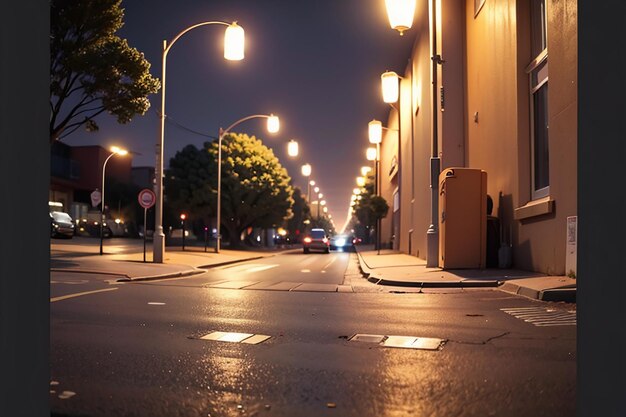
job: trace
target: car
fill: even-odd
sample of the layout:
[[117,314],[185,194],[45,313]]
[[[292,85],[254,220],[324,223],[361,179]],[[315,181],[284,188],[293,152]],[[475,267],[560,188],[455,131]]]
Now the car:
[[332,250],[345,251],[349,251],[353,249],[353,237],[343,234],[338,234],[331,237],[330,242],[330,249]]
[[50,212],[51,233],[51,237],[56,238],[72,238],[74,234],[74,230],[75,226],[71,217],[68,213],[57,211]]
[[330,253],[330,242],[327,235],[325,230],[320,228],[314,228],[304,237],[303,242],[303,253],[308,254],[312,250],[319,250],[325,253]]

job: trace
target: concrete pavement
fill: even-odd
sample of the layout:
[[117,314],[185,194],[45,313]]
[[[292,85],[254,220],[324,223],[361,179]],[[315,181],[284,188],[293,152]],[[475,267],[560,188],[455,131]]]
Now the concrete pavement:
[[[371,245],[358,245],[356,248],[361,272],[368,281],[378,285],[427,288],[441,288],[452,287],[456,288],[489,287],[539,300],[576,302],[576,280],[565,276],[548,276],[533,272],[511,269],[481,269],[445,270],[438,268],[428,268],[425,261],[416,257],[390,250],[375,251]],[[166,247],[164,263],[160,264],[152,263],[152,251],[150,246],[143,263],[143,251],[137,249],[129,251],[121,246],[106,245],[104,255],[99,255],[99,246],[94,244],[76,245],[59,244],[53,241],[51,245],[51,271],[64,272],[75,272],[118,275],[121,280],[149,280],[185,276],[203,273],[208,268],[267,257],[297,249],[281,248],[250,250],[235,250],[223,249],[216,255],[210,247],[206,253],[202,247],[186,247],[185,252],[179,247]]]
[[74,272],[117,275],[123,280],[146,280],[168,278],[193,275],[203,273],[208,268],[267,257],[288,251],[284,248],[276,248],[272,250],[236,250],[222,249],[218,255],[210,247],[206,253],[202,247],[186,247],[184,252],[180,247],[166,247],[163,264],[152,263],[152,251],[150,246],[146,254],[146,262],[143,262],[143,250],[139,252],[135,251],[129,252],[120,250],[114,246],[107,246],[103,255],[99,255],[99,247],[93,244],[80,246],[57,244],[53,242],[51,246],[51,271],[62,272]]
[[431,287],[453,287],[460,288],[483,287],[493,287],[508,292],[545,301],[558,301],[575,302],[576,292],[576,280],[565,276],[548,276],[533,272],[511,269],[478,269],[444,270],[440,268],[430,268],[426,266],[426,261],[413,256],[391,250],[380,250],[380,254],[370,246],[364,245],[358,245],[357,250],[361,271],[369,281],[379,285],[385,285],[426,288]]

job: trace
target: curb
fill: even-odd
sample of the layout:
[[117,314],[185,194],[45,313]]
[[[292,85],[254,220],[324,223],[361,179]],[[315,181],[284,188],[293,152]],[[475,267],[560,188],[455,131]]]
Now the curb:
[[504,283],[499,289],[505,292],[523,296],[529,298],[544,301],[576,303],[576,288],[561,288],[538,290],[511,283]]
[[404,287],[436,288],[474,288],[497,287],[501,285],[501,282],[496,280],[484,280],[478,281],[474,280],[460,281],[435,282],[429,281],[400,281],[388,280],[370,275],[370,276],[366,278],[368,281],[378,285],[382,285]]

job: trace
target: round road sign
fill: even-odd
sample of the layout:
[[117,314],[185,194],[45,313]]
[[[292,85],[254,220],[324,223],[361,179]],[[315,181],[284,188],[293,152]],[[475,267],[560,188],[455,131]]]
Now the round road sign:
[[148,189],[144,189],[139,192],[138,197],[138,201],[141,206],[146,209],[147,209],[151,207],[155,204],[156,200],[156,196],[154,192],[152,190]]

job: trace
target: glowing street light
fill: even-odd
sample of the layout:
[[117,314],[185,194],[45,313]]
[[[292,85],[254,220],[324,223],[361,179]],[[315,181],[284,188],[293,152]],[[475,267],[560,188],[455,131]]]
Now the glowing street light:
[[371,167],[367,166],[362,166],[360,171],[362,176],[365,177],[372,169]]
[[398,102],[399,96],[399,82],[400,78],[397,73],[391,71],[387,71],[381,75],[381,80],[383,100],[386,103],[394,103]]
[[105,185],[106,167],[107,163],[114,155],[123,156],[128,155],[128,151],[116,146],[112,146],[110,149],[111,154],[106,158],[103,164],[102,175],[101,207],[100,235],[100,246],[99,251],[100,255],[103,255],[103,237],[105,222]]
[[368,161],[373,161],[377,160],[377,149],[373,147],[369,147],[366,151],[366,157]]
[[[310,176],[312,171],[311,165],[307,163],[307,164],[302,165],[301,170],[302,175],[306,177]],[[313,183],[314,185],[314,181],[312,181]]]
[[416,0],[385,0],[390,27],[400,32],[401,37],[404,31],[410,29],[412,26]]
[[364,187],[366,182],[365,178],[361,176],[356,178],[356,182],[357,186],[362,187]]
[[299,150],[298,142],[297,142],[294,140],[290,140],[288,143],[288,154],[290,157],[294,157],[298,156]]
[[235,22],[231,23],[219,21],[207,21],[188,27],[176,35],[170,43],[163,41],[162,61],[161,94],[161,108],[159,116],[160,120],[160,134],[156,144],[155,183],[155,192],[156,196],[155,209],[155,228],[153,242],[153,262],[158,263],[162,263],[164,258],[165,246],[165,237],[162,224],[163,212],[163,165],[165,130],[165,117],[166,69],[167,55],[171,48],[181,36],[198,27],[208,25],[223,25],[227,27],[224,36],[224,59],[238,61],[244,58],[245,35],[242,27]]
[[320,188],[318,187],[314,187],[314,191],[315,193],[319,193]]
[[383,131],[382,123],[379,121],[374,119],[368,123],[368,138],[370,143],[375,144],[380,144],[382,141],[382,129]]

